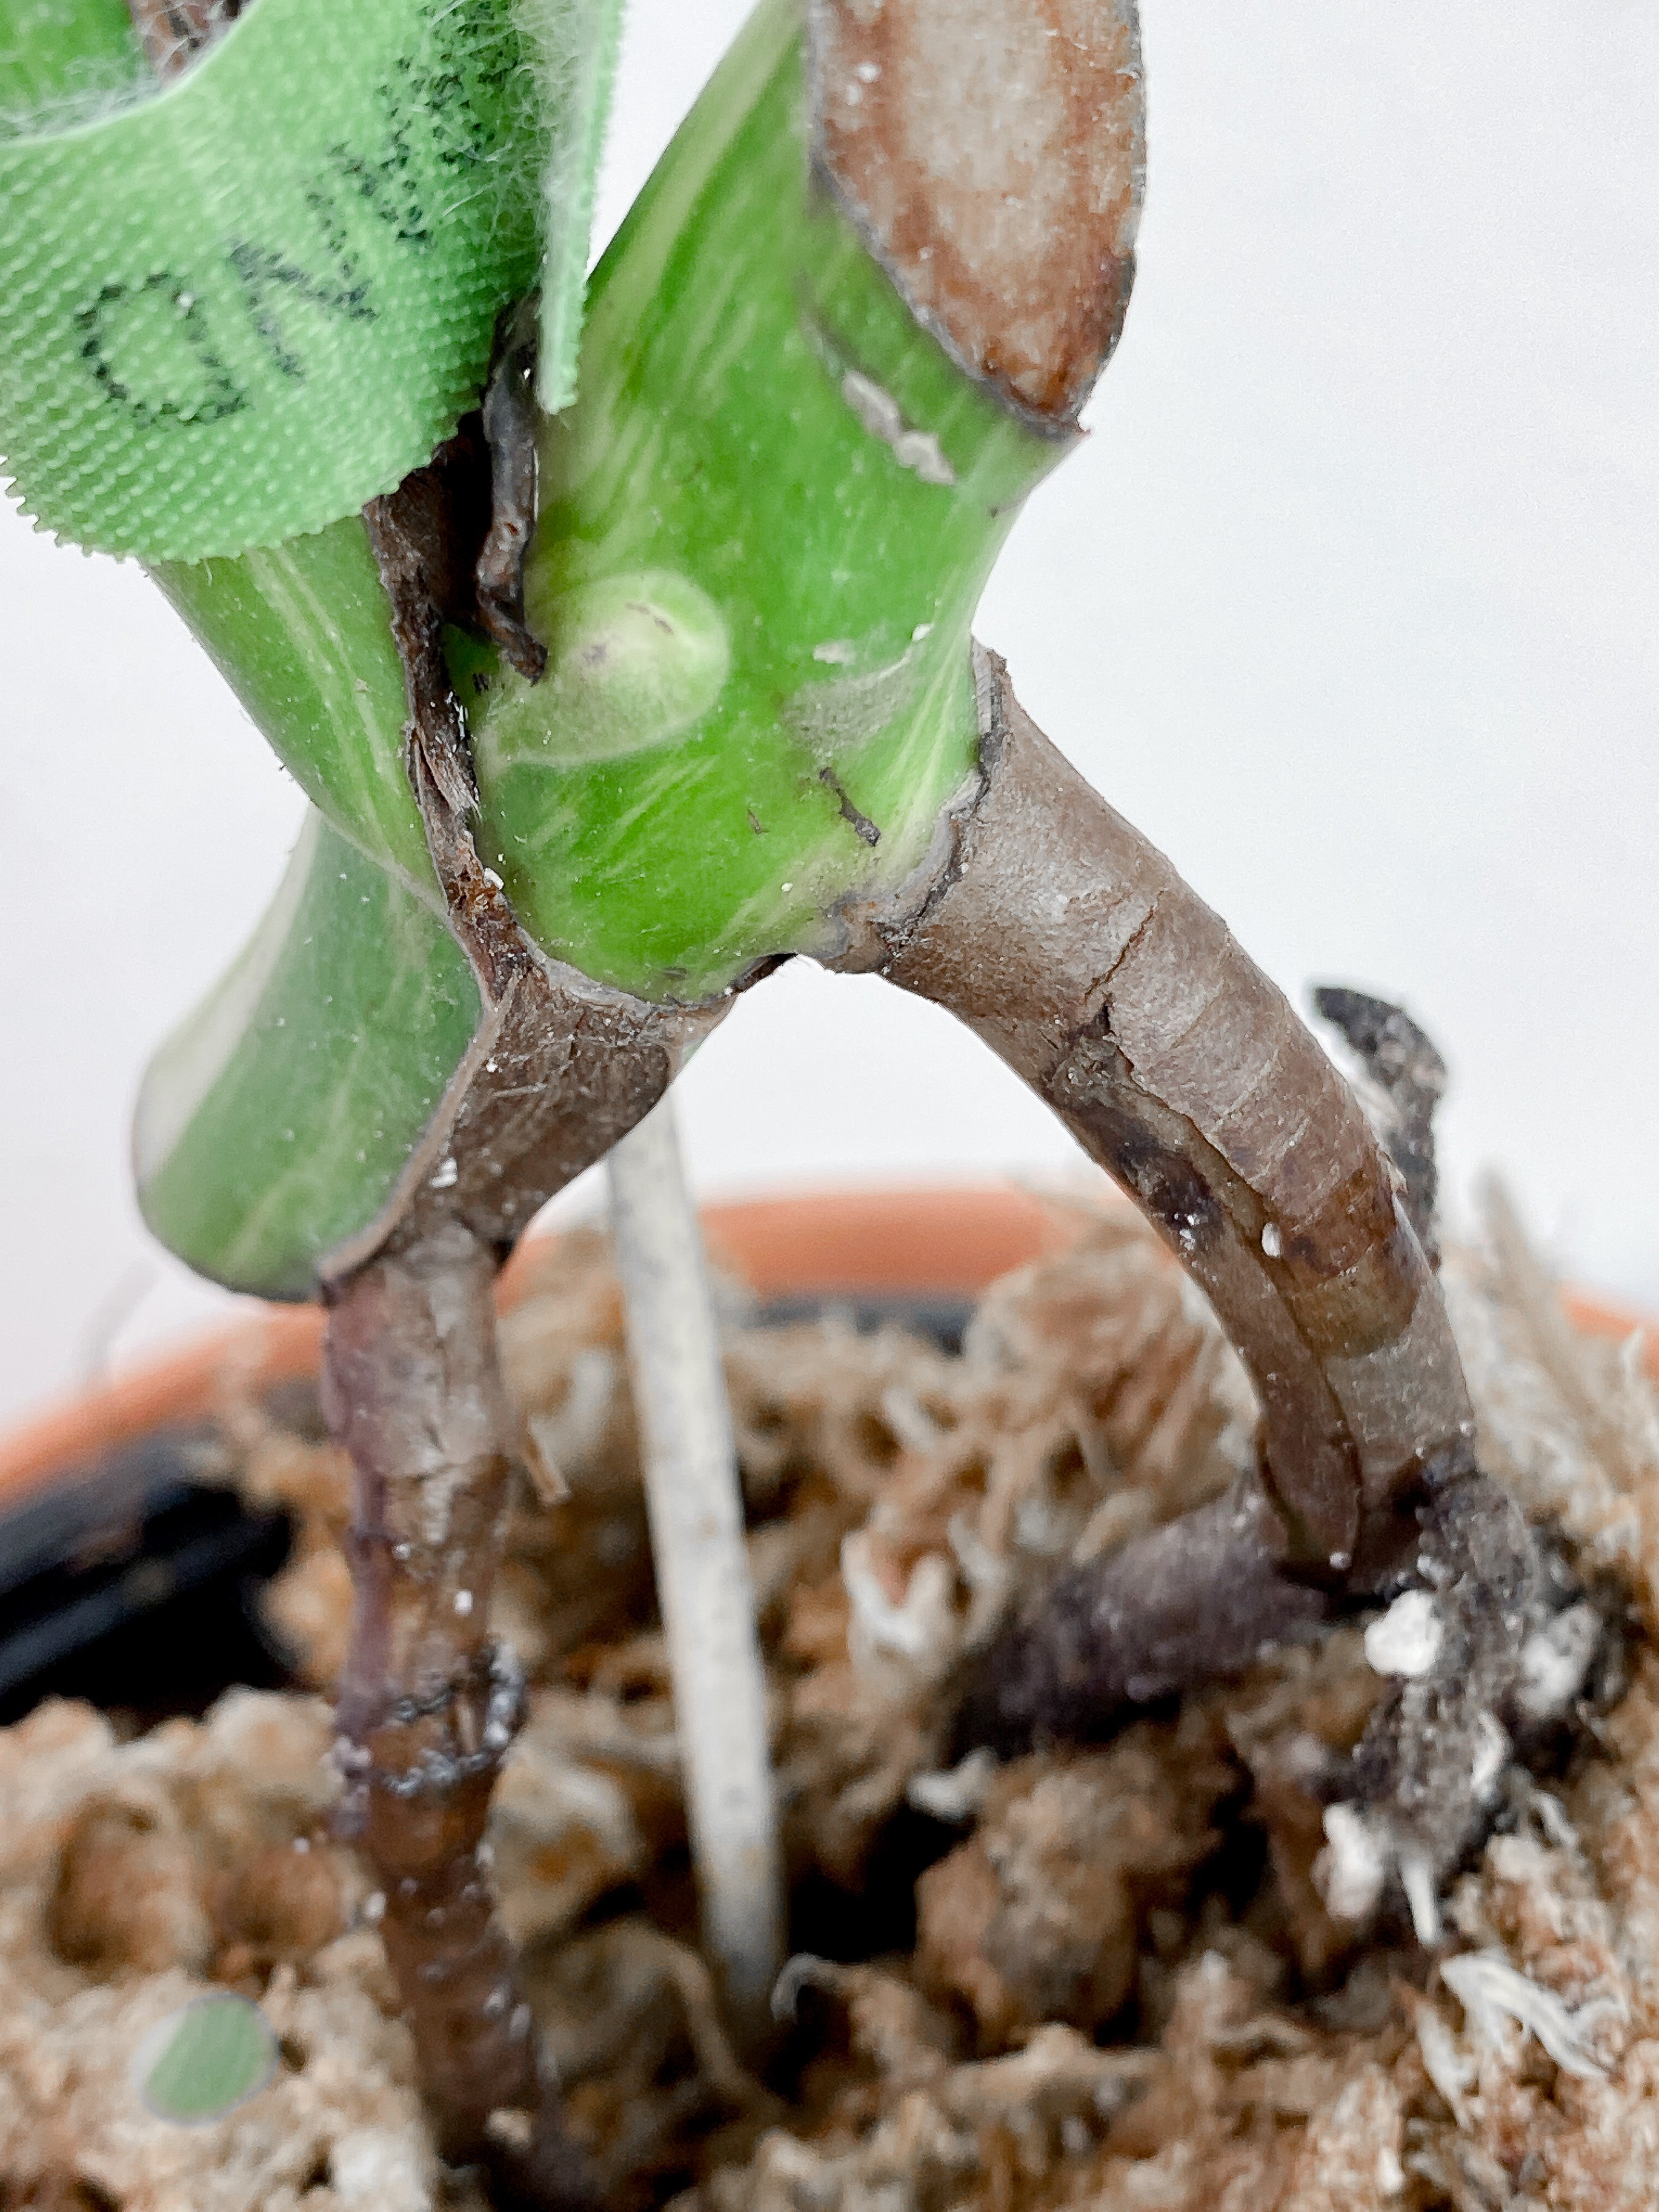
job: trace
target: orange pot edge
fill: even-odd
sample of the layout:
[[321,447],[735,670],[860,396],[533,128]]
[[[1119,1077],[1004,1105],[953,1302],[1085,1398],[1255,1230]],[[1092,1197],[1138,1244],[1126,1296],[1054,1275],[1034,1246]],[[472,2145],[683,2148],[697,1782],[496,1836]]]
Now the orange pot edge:
[[[833,1190],[718,1203],[704,1207],[702,1217],[711,1258],[763,1296],[869,1293],[976,1294],[1011,1268],[1066,1247],[1076,1231],[1067,1211],[1013,1185]],[[266,1307],[167,1356],[44,1411],[0,1440],[0,1510],[71,1468],[88,1466],[128,1440],[163,1426],[199,1420],[208,1414],[233,1376],[246,1389],[264,1389],[315,1371],[323,1316],[316,1306]],[[1659,1324],[1597,1297],[1567,1289],[1566,1309],[1578,1328],[1606,1337],[1644,1333],[1647,1371],[1659,1382]],[[501,1303],[512,1305],[523,1270],[510,1264],[502,1277]]]

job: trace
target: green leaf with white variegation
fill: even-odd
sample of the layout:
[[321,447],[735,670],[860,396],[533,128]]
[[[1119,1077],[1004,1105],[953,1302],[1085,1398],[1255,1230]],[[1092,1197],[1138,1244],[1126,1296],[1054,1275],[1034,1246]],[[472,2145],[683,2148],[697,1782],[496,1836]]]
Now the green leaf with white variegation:
[[276,1298],[304,1298],[314,1291],[316,1260],[375,1214],[428,1122],[478,1022],[480,997],[465,957],[436,911],[371,861],[313,811],[273,903],[236,963],[156,1053],[144,1079],[136,1117],[134,1150],[141,1210],[155,1234],[198,1271],[236,1288]]

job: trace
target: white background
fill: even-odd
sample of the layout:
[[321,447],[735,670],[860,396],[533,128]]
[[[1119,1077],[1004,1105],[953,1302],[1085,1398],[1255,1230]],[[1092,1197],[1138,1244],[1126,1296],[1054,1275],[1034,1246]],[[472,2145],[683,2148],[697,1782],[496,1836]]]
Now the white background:
[[[1093,439],[1030,503],[986,598],[979,630],[1007,655],[1026,704],[1120,808],[1163,845],[1286,988],[1336,976],[1401,994],[1447,1048],[1457,1077],[1444,1138],[1455,1189],[1498,1164],[1562,1261],[1582,1278],[1659,1306],[1658,1042],[1659,827],[1659,450],[1655,300],[1659,297],[1659,6],[1626,0],[1146,0],[1152,156],[1138,284],[1124,343],[1090,411]],[[272,888],[300,816],[299,797],[141,574],[40,540],[0,512],[4,920],[0,922],[0,1418],[140,1354],[224,1301],[147,1243],[126,1189],[126,1121],[147,1050],[237,946]],[[830,980],[798,963],[743,1003],[683,1085],[694,1172],[704,1190],[1062,1165],[1073,1156],[1059,1127],[950,1019],[866,981]],[[599,222],[607,234],[742,15],[736,0],[634,0]]]

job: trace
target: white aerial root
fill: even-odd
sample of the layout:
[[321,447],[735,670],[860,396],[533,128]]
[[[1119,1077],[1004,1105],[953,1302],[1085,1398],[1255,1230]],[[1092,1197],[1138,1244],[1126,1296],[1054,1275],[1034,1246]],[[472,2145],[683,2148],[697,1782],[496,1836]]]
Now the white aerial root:
[[1604,2078],[1609,2069],[1593,2045],[1592,2031],[1607,2015],[1622,2016],[1624,2008],[1618,1996],[1591,1997],[1573,2011],[1556,1993],[1531,1981],[1511,1966],[1501,1953],[1494,1949],[1449,1958],[1440,1964],[1441,1977],[1459,1999],[1470,2023],[1491,2047],[1504,2049],[1502,2019],[1506,2015],[1533,2033],[1562,2071],[1586,2079]]
[[689,1832],[699,1887],[704,1944],[743,2041],[751,2043],[767,2032],[771,1990],[784,1960],[783,1885],[762,1666],[732,1429],[699,1228],[684,1182],[672,1101],[665,1099],[611,1154],[610,1175],[616,1261],[622,1287],[654,1560],[684,1767]]

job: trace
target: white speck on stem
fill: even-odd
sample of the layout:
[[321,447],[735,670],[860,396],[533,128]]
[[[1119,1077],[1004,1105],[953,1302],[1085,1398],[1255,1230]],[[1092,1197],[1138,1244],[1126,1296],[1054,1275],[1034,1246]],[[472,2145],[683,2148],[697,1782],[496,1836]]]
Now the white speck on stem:
[[459,1165],[454,1155],[448,1155],[443,1159],[429,1178],[429,1187],[435,1190],[444,1190],[453,1187],[459,1180]]
[[933,434],[905,425],[897,400],[872,380],[854,368],[843,373],[841,387],[842,398],[867,432],[889,447],[902,467],[913,471],[921,483],[949,487],[956,483],[955,474]]
[[1271,1220],[1264,1224],[1261,1233],[1261,1249],[1267,1257],[1276,1259],[1282,1256],[1283,1249],[1282,1234],[1278,1224]]
[[1414,1680],[1431,1671],[1443,1643],[1443,1625],[1430,1593],[1415,1589],[1403,1593],[1364,1632],[1364,1647],[1367,1663],[1378,1674]]
[[473,1594],[470,1589],[461,1589],[455,1592],[453,1599],[453,1609],[457,1615],[463,1617],[470,1615],[473,1608]]
[[685,1779],[686,1805],[706,1949],[719,1970],[726,1999],[745,2038],[758,2039],[767,2032],[769,1996],[784,1957],[783,1882],[762,1666],[730,1416],[696,1216],[685,1185],[671,1099],[665,1100],[611,1152],[610,1173],[616,1260],[625,1301],[629,1358],[641,1437],[647,1501]]

